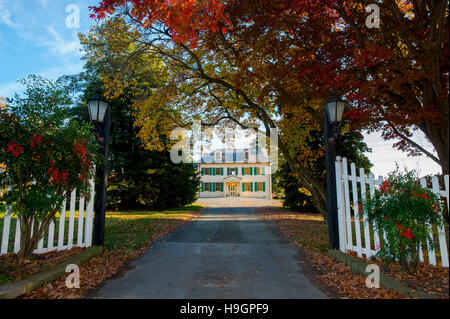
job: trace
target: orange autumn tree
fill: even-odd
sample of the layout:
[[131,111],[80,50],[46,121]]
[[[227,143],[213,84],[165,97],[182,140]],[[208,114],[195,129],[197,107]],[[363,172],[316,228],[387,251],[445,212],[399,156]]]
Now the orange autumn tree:
[[[313,170],[313,163],[323,154],[323,150],[312,151],[307,145],[311,135],[309,131],[316,131],[320,129],[323,100],[320,95],[314,96],[310,85],[299,86],[296,80],[297,71],[284,72],[284,77],[275,82],[264,77],[265,70],[272,72],[273,64],[266,61],[277,58],[277,51],[260,52],[261,43],[250,46],[243,46],[238,43],[248,42],[244,37],[252,37],[252,34],[240,34],[236,28],[226,33],[222,30],[214,35],[199,34],[199,44],[196,48],[180,43],[166,44],[172,42],[170,30],[160,25],[153,25],[147,28],[133,21],[132,12],[120,9],[120,16],[107,21],[103,28],[101,39],[115,36],[107,32],[112,21],[119,24],[121,19],[128,16],[132,28],[138,28],[142,33],[142,39],[130,57],[136,57],[143,51],[150,55],[156,52],[162,57],[167,68],[168,86],[155,92],[137,107],[139,120],[137,124],[142,127],[140,136],[147,141],[148,147],[157,147],[152,132],[170,129],[170,125],[166,125],[167,119],[183,127],[190,125],[196,117],[201,119],[204,125],[234,124],[244,128],[253,128],[258,126],[258,121],[268,128],[279,128],[279,149],[289,161],[301,184],[309,189],[320,212],[326,217],[326,190]],[[99,55],[97,31],[91,34],[89,54],[94,61]],[[240,72],[244,65],[250,66],[255,72]],[[114,87],[121,88],[128,76],[122,74],[122,83]],[[318,26],[318,31],[323,32],[331,27]],[[260,59],[259,54],[268,55],[265,59]],[[290,70],[291,64],[287,62],[286,70]],[[126,59],[121,63],[129,64],[130,60]],[[298,100],[304,101],[299,109]],[[320,10],[316,10],[316,14],[321,14]],[[237,63],[242,63],[237,69]]]
[[[173,40],[175,45],[168,50],[155,46],[156,50],[167,58],[167,64],[177,65],[172,70],[182,69],[184,73],[173,71],[169,77],[174,76],[170,89],[152,96],[173,103],[173,99],[179,100],[180,83],[185,79],[191,80],[190,86],[209,84],[214,89],[203,91],[209,98],[210,107],[204,111],[210,115],[219,114],[215,119],[225,118],[243,125],[240,120],[243,115],[250,115],[251,119],[259,120],[268,127],[280,128],[280,148],[302,184],[310,190],[320,211],[326,216],[325,191],[308,169],[308,161],[314,161],[306,146],[310,130],[321,129],[323,100],[328,97],[331,84],[339,92],[346,93],[353,110],[346,114],[355,120],[353,125],[382,129],[387,117],[382,117],[376,112],[376,108],[395,113],[399,106],[369,105],[365,100],[363,105],[360,100],[373,80],[373,68],[391,63],[392,55],[375,42],[362,45],[355,28],[342,17],[353,11],[365,8],[333,1],[240,1],[231,1],[223,5],[213,1],[111,1],[105,0],[94,10],[97,17],[101,18],[126,4],[130,10],[125,10],[136,25],[154,35],[148,42],[153,44],[155,39],[162,35],[165,40]],[[386,121],[406,138],[412,126],[400,123],[401,116]],[[189,109],[189,102],[198,105],[198,94],[179,104],[178,115]],[[363,115],[373,108],[373,116],[370,121],[362,122]],[[144,117],[151,118],[156,108],[145,107]],[[160,116],[164,116],[168,109],[158,109]],[[215,113],[219,106],[223,112]],[[230,104],[224,108],[224,102]],[[216,105],[211,107],[215,99]]]
[[[353,119],[354,127],[381,131],[384,138],[397,140],[396,147],[413,155],[423,152],[440,165],[445,173],[449,173],[448,70],[448,1],[432,0],[403,1],[385,0],[377,2],[381,12],[380,28],[367,29],[365,22],[368,15],[366,6],[373,4],[373,0],[353,1],[336,0],[254,1],[231,1],[199,0],[181,1],[103,0],[94,10],[93,16],[103,18],[122,5],[130,6],[133,17],[147,26],[159,21],[168,27],[174,41],[196,46],[201,33],[215,34],[232,30],[252,28],[253,23],[264,22],[268,29],[280,21],[280,17],[287,18],[286,25],[293,32],[289,35],[293,40],[302,38],[306,30],[291,28],[287,23],[306,18],[311,26],[324,23],[334,11],[341,21],[334,30],[344,31],[345,37],[339,36],[349,46],[342,52],[335,52],[335,46],[324,46],[321,50],[328,51],[329,55],[324,55],[323,64],[304,68],[298,75],[299,82],[306,77],[322,88],[332,83],[344,93],[349,93],[347,97],[354,107],[347,115]],[[412,130],[420,130],[434,146],[437,157],[425,149],[412,138]],[[294,50],[282,52],[286,59],[291,59],[293,64],[299,66],[305,62],[303,53]],[[333,43],[326,33],[316,33],[311,42]],[[338,60],[347,62],[345,71],[332,64]],[[318,9],[322,11],[322,15],[308,15]],[[266,42],[270,48],[273,42]],[[258,39],[260,34],[254,34]]]

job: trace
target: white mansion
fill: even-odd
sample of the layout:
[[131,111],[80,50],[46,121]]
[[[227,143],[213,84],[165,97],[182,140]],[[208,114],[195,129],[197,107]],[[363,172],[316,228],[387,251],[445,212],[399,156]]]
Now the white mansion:
[[201,176],[201,190],[198,197],[247,197],[272,198],[271,164],[268,157],[257,153],[255,150],[245,149],[219,149],[209,153],[203,154],[197,166]]

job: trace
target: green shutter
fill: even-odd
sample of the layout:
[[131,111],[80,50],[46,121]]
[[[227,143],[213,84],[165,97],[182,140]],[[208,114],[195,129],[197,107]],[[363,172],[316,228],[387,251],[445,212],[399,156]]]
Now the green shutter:
[[245,169],[246,168],[242,167],[242,176],[246,175],[245,174]]
[[212,192],[215,192],[216,191],[215,186],[217,184],[213,183],[212,184]]
[[222,193],[224,188],[224,184],[222,181],[221,186],[221,191]]
[[220,170],[221,172],[221,176],[225,175],[224,174],[224,171],[223,166]]
[[251,166],[250,169],[250,175],[253,175],[253,170]]
[[212,170],[212,176],[215,176],[215,167],[213,167]]
[[245,192],[245,184],[243,181],[242,186],[242,192]]
[[238,176],[238,171],[239,171],[237,166],[235,169],[236,176]]
[[230,169],[231,168],[227,167],[227,176],[230,176]]
[[265,182],[263,182],[263,192],[267,191],[266,190],[265,186]]
[[257,182],[253,182],[255,183],[255,191],[258,191]]
[[204,192],[204,182],[202,182],[201,185],[202,192]]
[[262,170],[262,175],[265,175],[265,168],[263,165]]
[[204,168],[202,166],[201,170],[201,174],[203,177],[204,173]]
[[250,191],[253,192],[253,183],[250,182]]

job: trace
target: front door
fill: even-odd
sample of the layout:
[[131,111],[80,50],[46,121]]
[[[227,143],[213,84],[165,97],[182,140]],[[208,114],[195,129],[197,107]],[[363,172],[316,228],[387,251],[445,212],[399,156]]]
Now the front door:
[[235,197],[236,195],[236,186],[234,185],[230,185],[230,196]]

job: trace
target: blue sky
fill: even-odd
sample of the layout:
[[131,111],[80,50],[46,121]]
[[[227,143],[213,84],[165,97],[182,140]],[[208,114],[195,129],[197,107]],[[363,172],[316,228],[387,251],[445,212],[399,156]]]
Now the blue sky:
[[[88,6],[95,4],[96,0],[0,0],[0,96],[10,96],[12,92],[20,89],[20,85],[16,81],[30,74],[40,74],[50,78],[56,78],[63,74],[72,74],[81,71],[83,63],[80,59],[80,46],[77,36],[77,32],[86,32],[95,21],[90,20]],[[77,5],[80,11],[80,19],[79,28],[67,28],[66,19],[71,12],[66,13],[66,7],[71,4]]]
[[[78,32],[86,33],[95,22],[89,18],[89,7],[99,2],[95,0],[0,0],[0,96],[8,97],[21,90],[21,85],[16,81],[30,74],[38,74],[55,79],[64,74],[75,74],[82,70],[83,63],[81,59],[80,46],[77,36]],[[433,174],[440,171],[439,166],[425,156],[410,158],[403,153],[392,148],[392,142],[383,141],[377,133],[364,136],[366,141],[373,151],[367,155],[375,165],[372,170],[375,175],[384,175],[395,168],[395,161],[401,166],[410,169],[419,169],[422,174]],[[65,21],[71,12],[66,13],[66,8],[70,5],[77,5],[80,12],[80,19],[79,28],[68,28]],[[421,134],[417,134],[416,139],[429,150],[433,149]]]

